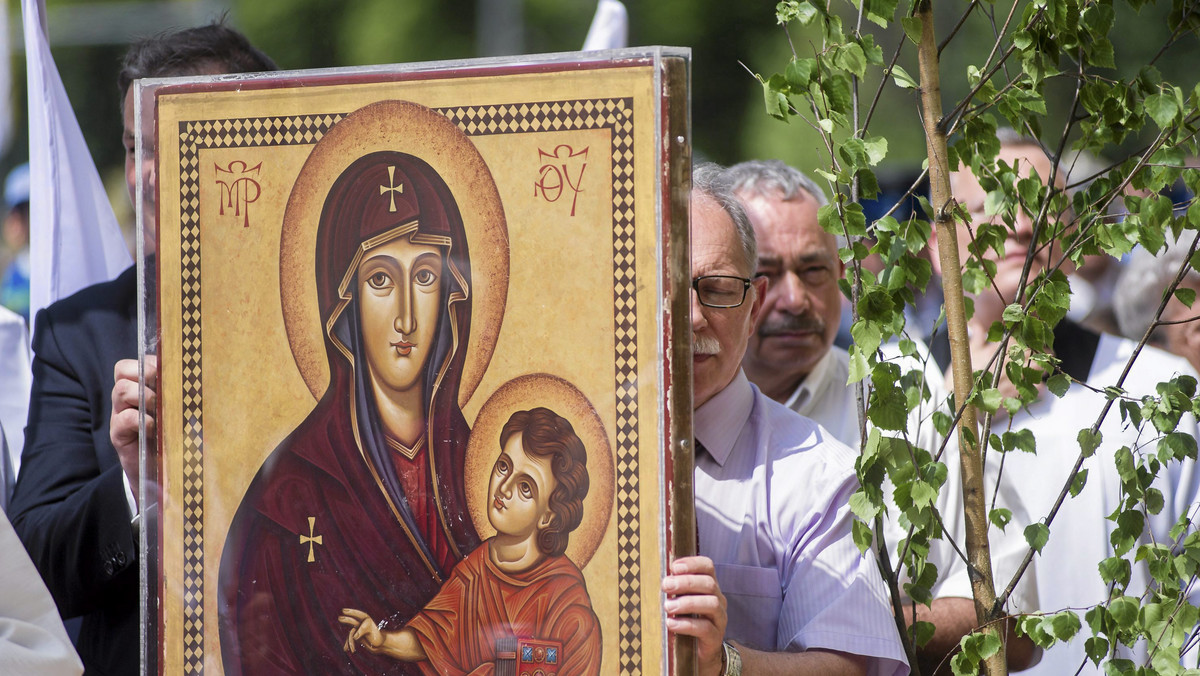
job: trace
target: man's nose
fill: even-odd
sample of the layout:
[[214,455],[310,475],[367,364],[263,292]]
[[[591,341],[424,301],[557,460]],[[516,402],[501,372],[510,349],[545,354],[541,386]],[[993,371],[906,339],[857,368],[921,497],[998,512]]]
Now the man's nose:
[[775,308],[785,311],[791,314],[801,314],[811,308],[811,292],[794,270],[787,270],[775,281],[767,291],[767,295],[776,298]]

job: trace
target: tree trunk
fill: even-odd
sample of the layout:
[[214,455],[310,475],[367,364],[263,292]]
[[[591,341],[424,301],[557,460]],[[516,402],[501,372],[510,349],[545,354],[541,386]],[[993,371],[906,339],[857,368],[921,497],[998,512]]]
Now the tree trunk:
[[[954,216],[955,205],[950,189],[946,131],[943,122],[937,46],[934,29],[932,0],[919,0],[915,13],[922,25],[919,53],[921,111],[926,138],[931,196],[943,276],[942,280],[951,357],[955,406],[964,406],[972,385],[972,363],[967,333],[961,269]],[[994,634],[1001,639],[1001,649],[985,661],[986,673],[990,676],[1007,674],[1004,644],[1004,623],[996,623],[995,595],[988,539],[988,518],[985,498],[982,459],[978,443],[977,416],[973,406],[966,406],[958,426],[958,434],[966,528],[966,545],[977,619],[984,632]]]

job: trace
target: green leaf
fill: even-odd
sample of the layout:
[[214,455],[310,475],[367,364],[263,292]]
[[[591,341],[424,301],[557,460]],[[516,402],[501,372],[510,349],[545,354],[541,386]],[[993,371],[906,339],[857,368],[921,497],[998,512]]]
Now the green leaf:
[[778,3],[776,7],[776,15],[778,24],[785,24],[793,20],[797,21],[802,25],[808,25],[818,14],[818,10],[811,4],[807,2],[801,2],[797,0],[789,0]]
[[932,416],[935,429],[941,436],[949,436],[953,419],[949,414],[939,410],[934,412]]
[[998,409],[1001,403],[1003,397],[999,389],[993,388],[989,388],[979,392],[976,398],[977,405],[989,413],[995,413]]
[[1117,583],[1120,587],[1124,587],[1129,583],[1131,572],[1131,563],[1126,559],[1119,557],[1110,557],[1103,560],[1098,567],[1102,580],[1107,584]]
[[1172,124],[1180,112],[1173,94],[1159,93],[1147,97],[1144,103],[1146,111],[1154,120],[1160,129],[1165,129]]
[[1026,315],[1020,304],[1014,303],[1005,307],[1002,314],[1002,318],[1005,323],[1014,323],[1022,321]]
[[780,89],[786,86],[786,82],[780,75],[773,75],[769,80],[763,81],[764,100],[767,114],[777,119],[787,120],[790,113],[790,104],[786,95]]
[[886,28],[889,22],[893,20],[898,4],[898,0],[862,0],[866,17],[871,21],[881,27]]
[[1049,619],[1051,626],[1050,632],[1060,641],[1068,641],[1080,630],[1081,624],[1077,615],[1071,611],[1064,611],[1054,615]]
[[1007,431],[1003,433],[1004,449],[1017,449],[1029,453],[1036,453],[1036,441],[1031,429],[1023,429],[1014,431]]
[[873,502],[868,495],[860,489],[851,495],[849,501],[849,505],[853,513],[861,520],[868,523],[874,520],[876,516],[880,513],[881,507]]
[[1149,513],[1153,515],[1159,514],[1164,506],[1164,498],[1162,492],[1155,488],[1149,488],[1146,492],[1145,496],[1146,508]]
[[864,144],[862,140],[857,138],[849,138],[842,142],[838,147],[838,154],[842,160],[849,168],[854,169],[868,166],[869,162],[869,158]]
[[931,505],[937,499],[937,490],[924,481],[917,480],[913,485],[911,495],[914,505],[921,508]]
[[1085,487],[1088,475],[1088,469],[1082,469],[1073,476],[1069,490],[1071,497],[1076,497],[1082,490]]
[[838,51],[834,61],[835,65],[852,73],[859,77],[865,76],[866,62],[866,57],[860,45],[856,43],[851,42],[842,46]]
[[811,58],[805,58],[801,59],[797,58],[792,60],[788,65],[784,74],[786,81],[791,88],[796,91],[806,91],[812,79],[813,72],[817,69],[817,63],[815,59]]
[[890,73],[896,85],[902,88],[909,89],[914,89],[918,87],[918,83],[899,65],[894,65],[891,69]]
[[1127,629],[1133,626],[1137,619],[1140,604],[1137,599],[1127,596],[1121,596],[1111,601],[1109,605],[1109,614],[1116,622],[1120,628]]
[[1048,541],[1049,533],[1049,528],[1043,523],[1039,522],[1031,524],[1024,529],[1024,535],[1027,542],[1034,551],[1040,553],[1042,549]]
[[867,354],[874,353],[879,347],[881,343],[881,332],[878,323],[864,319],[860,319],[851,326],[851,335],[854,343],[862,353]]
[[848,384],[854,384],[866,378],[869,373],[870,369],[868,361],[861,351],[857,349],[857,346],[852,345],[850,349],[850,356]]
[[993,525],[1003,531],[1010,522],[1012,518],[1012,513],[1010,510],[1002,508],[991,509],[989,513],[989,519]]
[[886,157],[888,149],[888,141],[886,137],[879,136],[862,139],[865,150],[868,156],[868,161],[871,166],[876,166]]
[[1157,449],[1160,459],[1165,456],[1178,460],[1182,460],[1186,458],[1195,458],[1197,453],[1197,440],[1189,434],[1180,432],[1170,432],[1160,439]]
[[991,657],[997,653],[1001,646],[1001,641],[998,635],[990,633],[980,635],[982,636],[979,642],[977,650],[981,658],[985,660]]
[[922,32],[922,23],[920,17],[906,17],[901,19],[901,23],[906,36],[915,44],[920,44]]
[[1088,658],[1092,660],[1094,664],[1098,666],[1101,660],[1105,658],[1109,651],[1109,643],[1105,638],[1092,636],[1085,641],[1085,651]]
[[1175,297],[1188,308],[1192,307],[1196,297],[1196,291],[1193,289],[1185,287],[1178,287],[1174,292]]
[[1047,388],[1057,397],[1061,398],[1066,394],[1070,386],[1070,379],[1065,373],[1056,373],[1046,381]]
[[936,628],[934,624],[926,621],[916,621],[910,628],[911,635],[916,646],[920,647],[925,645],[933,638]]
[[871,528],[861,521],[855,519],[852,523],[852,537],[861,554],[865,554],[871,547],[873,540],[873,532]]
[[1098,431],[1094,432],[1089,428],[1080,430],[1077,437],[1078,442],[1084,457],[1091,457],[1102,441],[1102,433]]

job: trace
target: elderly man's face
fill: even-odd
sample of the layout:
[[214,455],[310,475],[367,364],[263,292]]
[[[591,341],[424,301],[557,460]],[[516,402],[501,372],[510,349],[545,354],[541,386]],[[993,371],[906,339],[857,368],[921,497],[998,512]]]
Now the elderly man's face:
[[838,258],[836,239],[820,227],[817,217],[818,203],[807,194],[788,201],[769,195],[740,195],[756,234],[758,246],[757,274],[767,280],[762,310],[755,332],[750,341],[744,364],[751,381],[784,379],[791,385],[808,374],[833,344],[841,317],[840,293],[837,282],[844,272],[844,266]]
[[[1020,288],[1021,273],[1027,256],[1035,247],[1033,227],[1036,211],[1041,205],[1026,205],[1035,212],[1032,216],[1023,209],[1018,209],[1013,230],[1009,231],[1003,257],[988,248],[983,257],[996,263],[995,289],[1001,296],[998,300],[1001,307],[1014,301]],[[954,197],[970,216],[973,230],[986,223],[1001,222],[999,216],[988,216],[984,208],[986,193],[979,181],[968,169],[954,172],[950,178]],[[1019,162],[1019,172],[1022,177],[1028,177],[1033,169],[1044,182],[1051,176],[1052,165],[1049,159],[1036,145],[1003,146],[998,157],[1009,165]],[[1051,247],[1036,248],[1029,276],[1030,280],[1051,265]],[[971,233],[961,226],[957,235],[961,261],[967,259]]]
[[[748,291],[744,302],[736,308],[714,308],[701,305],[694,290],[691,299],[691,318],[694,342],[694,406],[699,407],[727,386],[737,373],[761,305],[762,281],[757,281]],[[754,274],[743,257],[732,219],[712,197],[694,192],[691,203],[691,250],[693,278],[708,275],[726,275],[747,278]]]

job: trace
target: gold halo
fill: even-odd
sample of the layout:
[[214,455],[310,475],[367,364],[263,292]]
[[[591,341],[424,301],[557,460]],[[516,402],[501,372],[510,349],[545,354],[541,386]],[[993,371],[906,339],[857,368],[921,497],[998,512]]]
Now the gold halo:
[[474,423],[467,448],[465,472],[465,484],[471,517],[481,538],[488,538],[496,534],[487,517],[487,491],[492,469],[499,451],[500,430],[514,412],[544,406],[569,421],[586,448],[588,457],[589,491],[584,500],[584,513],[581,525],[571,533],[566,554],[581,570],[590,560],[608,528],[614,499],[614,465],[612,448],[600,417],[583,393],[566,380],[549,374],[529,374],[508,381],[493,393],[482,407]]
[[505,308],[509,275],[509,255],[507,229],[502,203],[491,172],[471,140],[448,119],[426,107],[405,101],[380,101],[358,109],[333,126],[312,149],[293,186],[284,215],[280,247],[280,290],[285,327],[293,356],[308,389],[318,400],[328,385],[329,376],[323,324],[319,313],[315,275],[316,235],[322,208],[332,184],[350,164],[362,156],[379,151],[400,151],[424,160],[445,181],[456,201],[463,220],[470,259],[471,326],[458,397],[460,407],[465,405],[478,385],[493,355]]

